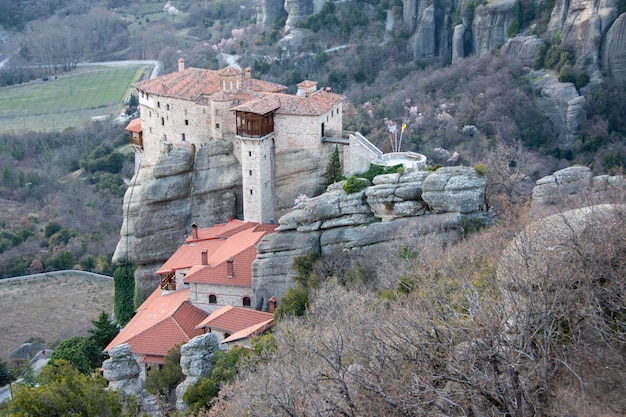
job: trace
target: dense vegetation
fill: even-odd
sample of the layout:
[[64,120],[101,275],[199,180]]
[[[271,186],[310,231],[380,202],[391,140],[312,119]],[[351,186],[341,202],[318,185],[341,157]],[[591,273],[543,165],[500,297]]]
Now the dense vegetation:
[[123,178],[131,178],[133,163],[132,153],[122,153],[113,150],[127,144],[130,140],[122,128],[91,123],[85,127],[50,133],[30,133],[0,136],[0,160],[3,166],[0,181],[0,204],[3,208],[2,229],[0,236],[0,277],[4,277],[62,269],[69,269],[79,264],[81,269],[112,275],[111,255],[118,240],[122,214],[121,203],[126,186]]

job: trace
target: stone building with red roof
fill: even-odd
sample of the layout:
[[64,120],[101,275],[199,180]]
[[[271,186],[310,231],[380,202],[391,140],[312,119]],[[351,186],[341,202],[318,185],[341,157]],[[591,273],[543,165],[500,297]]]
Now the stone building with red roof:
[[256,256],[256,246],[263,237],[273,232],[276,226],[232,219],[225,223],[202,229],[192,224],[192,233],[180,247],[156,273],[160,278],[160,285],[137,310],[135,315],[110,344],[104,350],[108,351],[121,344],[128,342],[138,362],[144,365],[144,371],[154,364],[161,364],[166,353],[176,345],[185,343],[195,336],[214,329],[220,341],[225,339],[224,348],[237,344],[241,345],[252,336],[262,334],[273,326],[273,314],[255,310],[256,301],[251,289],[252,281],[251,266]]
[[[316,176],[322,179],[331,150],[336,146],[348,149],[349,140],[342,138],[342,120],[344,96],[336,94],[329,88],[318,89],[316,82],[307,80],[300,83],[296,94],[286,94],[286,86],[252,78],[249,68],[244,72],[230,66],[218,71],[185,67],[182,58],[179,62],[179,71],[134,84],[138,94],[141,119],[140,128],[134,120],[127,129],[133,134],[133,144],[138,158],[137,165],[155,163],[175,147],[188,147],[195,149],[213,140],[225,140],[233,143],[233,153],[240,163],[242,171],[242,205],[245,220],[263,223],[275,223],[279,214],[275,212],[276,201],[281,193],[277,191],[276,178],[282,175],[285,168],[276,163],[277,154],[299,150],[307,153],[312,159],[320,161]],[[292,202],[297,195],[288,197]]]

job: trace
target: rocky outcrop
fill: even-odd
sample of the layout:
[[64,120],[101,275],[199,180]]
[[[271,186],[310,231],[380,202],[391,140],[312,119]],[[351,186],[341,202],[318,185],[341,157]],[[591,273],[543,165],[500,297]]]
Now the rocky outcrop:
[[375,177],[372,185],[349,195],[342,190],[342,182],[331,185],[324,194],[298,203],[291,211],[280,218],[277,232],[265,237],[257,246],[258,254],[253,266],[253,290],[258,303],[257,308],[267,309],[269,297],[281,297],[293,284],[291,277],[295,275],[292,265],[294,257],[313,251],[329,256],[339,254],[348,260],[376,259],[381,252],[401,243],[410,242],[428,235],[435,240],[447,241],[457,239],[468,222],[487,222],[487,213],[480,210],[484,199],[485,178],[478,175],[474,168],[460,167],[443,167],[434,172],[418,171],[405,174],[388,174]]
[[508,38],[507,29],[515,17],[515,0],[496,0],[480,6],[476,8],[474,19],[472,25],[474,52],[478,55],[483,55],[491,51],[504,45]]
[[219,344],[215,335],[211,333],[207,333],[193,338],[188,343],[181,346],[181,354],[180,363],[185,380],[176,387],[176,409],[181,410],[187,408],[182,398],[185,392],[189,386],[193,385],[203,378],[210,377],[213,369],[213,357],[219,348]]
[[257,24],[261,25],[266,27],[271,25],[275,21],[280,18],[286,15],[286,12],[284,8],[284,0],[256,0],[257,12],[257,18],[256,20]]
[[617,80],[622,82],[626,81],[626,14],[621,14],[613,23],[607,32],[604,40],[602,57],[603,69]]
[[545,44],[544,40],[535,36],[516,36],[505,43],[500,50],[502,54],[511,60],[519,63],[524,66],[532,67],[538,50],[540,46]]
[[573,83],[565,83],[559,82],[556,76],[546,73],[536,73],[533,81],[534,85],[540,92],[540,96],[536,101],[538,106],[551,122],[555,131],[559,132],[558,143],[561,148],[569,148],[573,145],[581,126],[582,122],[586,117],[585,98],[579,94]]
[[328,1],[324,0],[284,0],[284,9],[288,15],[285,25],[285,29],[288,30],[294,28],[296,23],[320,11],[325,3]]
[[548,25],[548,34],[554,37],[560,36],[563,47],[573,49],[577,58],[576,67],[592,72],[599,69],[599,55],[603,36],[616,18],[618,14],[618,2],[614,0],[602,0],[595,2],[587,0],[557,0]]
[[130,345],[126,343],[118,346],[112,349],[108,352],[110,358],[104,361],[102,366],[103,376],[109,383],[109,388],[113,390],[119,390],[125,396],[140,396],[143,389],[143,381],[140,377],[141,369],[134,357]]
[[[241,173],[240,165],[232,153],[232,143],[215,141],[201,147],[194,153],[191,148],[174,148],[155,165],[143,165],[133,178],[124,198],[124,220],[121,230],[121,237],[112,260],[118,261],[127,257],[140,267],[136,274],[136,287],[147,293],[155,288],[151,272],[167,260],[183,241],[189,232],[193,220],[203,227],[226,221],[242,210],[238,205],[241,200]],[[143,276],[151,277],[148,282],[144,282]]]
[[622,175],[612,176],[606,175],[592,176],[591,170],[584,166],[573,166],[556,172],[537,181],[532,193],[533,204],[537,206],[552,206],[561,204],[578,206],[601,202],[613,202],[620,201],[624,191],[626,191],[626,181]]

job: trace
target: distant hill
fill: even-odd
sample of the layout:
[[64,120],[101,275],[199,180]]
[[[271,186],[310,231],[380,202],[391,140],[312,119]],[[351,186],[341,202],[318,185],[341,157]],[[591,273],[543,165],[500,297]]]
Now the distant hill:
[[49,347],[56,342],[74,335],[86,335],[88,329],[92,327],[91,320],[96,320],[100,311],[111,313],[113,308],[113,280],[104,276],[77,271],[62,271],[53,273],[32,275],[24,278],[0,280],[0,304],[3,308],[0,324],[0,358],[6,359],[12,350],[32,338],[42,338]]

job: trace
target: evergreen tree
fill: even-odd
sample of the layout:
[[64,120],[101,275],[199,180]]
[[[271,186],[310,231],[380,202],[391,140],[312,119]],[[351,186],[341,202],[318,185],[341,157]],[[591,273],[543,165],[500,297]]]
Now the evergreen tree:
[[36,382],[36,379],[31,360],[27,360],[24,365],[24,366],[21,377],[24,384],[31,386],[35,386]]
[[90,337],[95,343],[98,348],[102,350],[111,342],[119,332],[119,326],[112,321],[108,313],[101,311],[97,320],[91,321],[95,328],[88,330]]
[[334,150],[330,157],[325,177],[325,182],[324,186],[327,187],[330,185],[343,179],[342,169],[340,160],[339,155],[338,147],[336,145]]
[[67,361],[79,371],[85,374],[89,374],[95,369],[101,366],[103,357],[102,352],[91,338],[83,336],[74,336],[64,340],[59,344],[52,355],[50,363],[55,364],[62,360]]
[[0,386],[4,386],[8,384],[8,383],[12,381],[12,373],[10,368],[7,362],[1,359],[0,360]]
[[116,269],[113,275],[114,283],[114,311],[117,323],[122,326],[126,325],[130,320],[134,314],[134,304],[133,300],[134,296],[134,267],[129,260],[123,260]]

